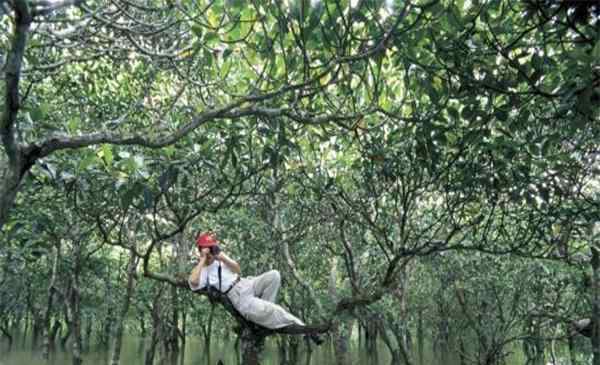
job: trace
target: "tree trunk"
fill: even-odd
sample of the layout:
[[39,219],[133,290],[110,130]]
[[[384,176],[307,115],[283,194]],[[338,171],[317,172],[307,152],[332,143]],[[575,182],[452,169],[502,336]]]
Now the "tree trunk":
[[208,322],[207,326],[202,328],[203,332],[204,340],[205,351],[210,353],[211,339],[211,335],[212,331],[213,323],[215,309],[215,305],[212,301],[210,304],[211,306],[209,314]]
[[128,313],[134,285],[134,278],[137,266],[137,258],[134,251],[130,251],[130,256],[127,268],[127,283],[125,295],[119,316],[119,317],[116,323],[113,354],[111,362],[112,365],[118,365],[120,361],[123,334],[124,324]]
[[365,327],[366,329],[365,339],[366,345],[366,351],[369,355],[376,356],[377,352],[377,345],[378,329],[377,324],[380,319],[375,316],[377,315],[371,314],[369,317]]
[[170,363],[175,363],[179,354],[179,304],[177,288],[173,286],[171,288],[171,315],[170,326],[168,327],[169,331],[165,333],[166,337],[165,339],[165,343],[167,351],[167,354],[170,358]]
[[449,325],[448,318],[442,318],[439,323],[439,334],[440,338],[439,339],[440,345],[439,349],[440,353],[440,360],[442,364],[446,364],[448,362],[449,350]]
[[592,246],[591,248],[592,256],[591,262],[592,270],[592,284],[591,288],[592,306],[591,310],[592,314],[591,318],[592,328],[592,339],[591,337],[593,358],[592,365],[600,365],[600,252],[596,247]]
[[13,338],[9,331],[8,326],[0,324],[0,331],[3,335],[3,336],[7,338],[8,342],[8,352],[12,348]]
[[90,346],[92,342],[92,338],[93,320],[93,314],[92,314],[88,316],[87,316],[85,333],[85,337],[84,346],[86,350],[86,351],[90,349]]
[[391,356],[391,365],[401,365],[401,360],[400,351],[394,346],[388,334],[384,324],[382,320],[378,322],[379,332],[382,339],[384,343],[388,348],[390,352]]
[[577,365],[576,353],[574,336],[569,336],[568,339],[568,347],[570,359],[570,365]]
[[[331,328],[331,332],[333,336],[335,357],[335,361],[337,365],[350,365],[349,346],[349,339],[351,327],[351,323],[349,325],[343,321],[336,321]],[[328,283],[328,289],[330,298],[334,303],[337,299],[337,259],[334,257],[331,262],[331,268]]]
[[50,276],[50,283],[48,287],[47,301],[45,313],[43,322],[44,334],[42,354],[42,358],[47,361],[49,358],[49,354],[51,346],[51,315],[53,307],[54,297],[56,289],[55,288],[58,263],[60,256],[61,243],[59,239],[56,246]]
[[16,196],[20,188],[21,182],[23,177],[26,172],[22,165],[22,160],[23,156],[19,156],[15,162],[7,164],[3,169],[2,167],[0,183],[0,229],[4,226],[12,209]]
[[27,314],[25,314],[25,316],[23,320],[23,329],[21,341],[22,345],[25,346],[27,337],[27,334],[29,330],[29,315]]
[[418,356],[419,360],[419,364],[422,365],[424,362],[424,338],[423,315],[423,310],[421,307],[418,311],[417,334]]
[[40,338],[43,334],[44,330],[44,326],[43,322],[44,320],[43,315],[40,310],[34,304],[31,309],[32,313],[32,322],[33,320],[32,329],[32,348],[37,351]]
[[56,318],[53,325],[52,326],[49,337],[49,341],[51,349],[52,350],[54,349],[56,341],[56,338],[62,326],[60,319]]
[[[111,335],[112,329],[112,325],[114,318],[114,309],[112,305],[108,305],[106,316],[104,319],[99,338],[99,344],[102,348],[107,349],[109,348],[109,343]],[[108,297],[108,292],[107,295]]]
[[66,333],[61,337],[60,344],[61,342],[61,347],[64,351],[66,348],[66,344],[71,335],[71,325],[70,321],[67,316],[66,323],[67,323],[66,328]]
[[151,312],[152,322],[153,326],[150,344],[146,352],[145,361],[145,365],[153,365],[156,352],[157,346],[160,340],[161,324],[160,316],[161,306],[162,287],[160,287],[157,292],[154,298],[153,302],[153,306]]
[[248,329],[244,327],[241,334],[241,346],[242,352],[241,365],[260,365],[260,356],[264,348],[265,341],[265,337],[261,336],[258,336]]
[[405,365],[413,365],[409,354],[408,347],[409,346],[408,341],[406,341],[405,329],[401,327],[394,330],[393,334],[394,333],[398,347],[398,351]]
[[183,306],[182,311],[182,320],[181,339],[180,337],[181,342],[180,361],[180,365],[184,365],[185,355],[186,346],[187,326],[187,313],[184,306]]
[[72,275],[72,285],[70,295],[71,323],[73,338],[72,348],[73,360],[73,365],[79,365],[83,363],[82,354],[82,341],[81,318],[81,310],[80,303],[81,305],[80,288],[80,274],[82,263],[81,241],[78,240],[73,242],[74,254],[74,269]]

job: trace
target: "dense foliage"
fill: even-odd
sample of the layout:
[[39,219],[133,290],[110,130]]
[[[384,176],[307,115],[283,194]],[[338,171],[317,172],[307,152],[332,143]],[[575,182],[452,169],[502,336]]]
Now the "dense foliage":
[[[185,348],[186,336],[199,335],[208,343],[215,332],[236,338],[236,322],[207,299],[175,285],[185,279],[192,266],[193,237],[201,230],[217,231],[225,250],[239,261],[246,276],[274,268],[283,273],[282,305],[311,323],[333,321],[330,333],[338,364],[347,363],[352,328],[359,328],[361,345],[371,350],[379,336],[397,363],[423,363],[423,347],[431,345],[441,364],[453,356],[462,364],[499,364],[518,348],[525,362],[536,365],[556,356],[555,343],[568,348],[571,363],[587,357],[600,365],[600,288],[598,144],[600,132],[600,6],[593,1],[518,0],[300,0],[296,1],[180,0],[0,0],[0,71],[3,79],[0,106],[0,334],[10,341],[21,331],[29,331],[46,358],[54,342],[70,343],[76,364],[89,343],[117,347],[112,360],[116,365],[123,331],[151,338],[144,361],[151,365],[156,351],[164,358],[176,358]],[[277,342],[289,363],[297,359],[298,340],[282,336]],[[578,330],[591,338],[591,343],[577,336]]]

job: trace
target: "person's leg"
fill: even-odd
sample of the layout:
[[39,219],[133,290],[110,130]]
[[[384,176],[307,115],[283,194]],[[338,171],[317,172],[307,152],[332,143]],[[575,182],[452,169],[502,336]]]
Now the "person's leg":
[[273,329],[294,325],[304,326],[303,321],[285,310],[283,307],[268,301],[255,297],[245,297],[244,302],[243,311],[240,311],[245,318],[262,326]]
[[281,282],[280,273],[276,270],[272,270],[258,276],[253,279],[253,287],[254,295],[259,298],[270,302],[275,303],[276,298]]

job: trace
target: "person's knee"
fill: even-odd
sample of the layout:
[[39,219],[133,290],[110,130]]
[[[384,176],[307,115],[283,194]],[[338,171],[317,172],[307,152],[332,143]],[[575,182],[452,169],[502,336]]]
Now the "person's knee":
[[278,284],[280,284],[281,280],[281,276],[278,270],[271,270],[270,272],[269,270],[269,275],[272,281]]

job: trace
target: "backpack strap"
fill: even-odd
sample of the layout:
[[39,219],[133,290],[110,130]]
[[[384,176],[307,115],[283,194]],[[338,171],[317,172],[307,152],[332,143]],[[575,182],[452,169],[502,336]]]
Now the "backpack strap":
[[219,292],[222,292],[222,271],[221,262],[219,261],[218,273],[219,287]]

